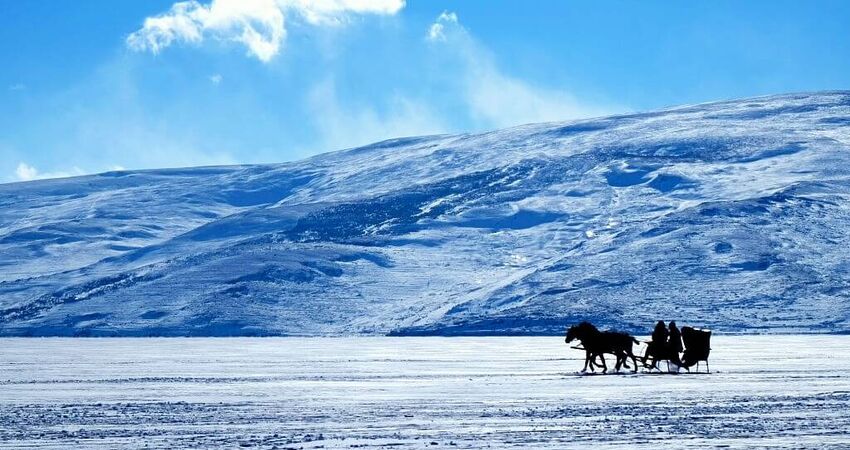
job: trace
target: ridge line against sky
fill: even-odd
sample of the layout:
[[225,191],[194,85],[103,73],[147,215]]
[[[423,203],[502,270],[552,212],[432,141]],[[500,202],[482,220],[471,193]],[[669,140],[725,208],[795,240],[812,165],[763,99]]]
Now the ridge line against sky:
[[0,8],[0,57],[8,63],[0,75],[0,182],[69,176],[112,170],[243,163],[281,162],[401,136],[478,131],[534,122],[576,119],[676,105],[787,92],[850,88],[850,46],[850,2],[824,0],[815,5],[796,2],[720,2],[671,6],[664,2],[610,3],[541,1],[527,6],[514,3],[382,0],[239,0],[115,2],[59,0],[45,4],[4,3]]

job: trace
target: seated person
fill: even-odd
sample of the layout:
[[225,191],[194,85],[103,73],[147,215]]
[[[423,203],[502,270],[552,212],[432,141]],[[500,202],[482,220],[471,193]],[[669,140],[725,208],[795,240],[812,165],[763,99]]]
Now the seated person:
[[681,333],[674,321],[671,321],[669,325],[669,338],[667,346],[668,353],[667,357],[672,362],[679,366],[683,366],[679,355],[683,350],[683,346]]
[[[654,329],[651,336],[651,340],[648,344],[645,355],[642,360],[644,365],[651,368],[655,363],[666,350],[669,333],[664,321],[659,320]],[[652,366],[647,366],[647,359],[652,357],[653,361]]]

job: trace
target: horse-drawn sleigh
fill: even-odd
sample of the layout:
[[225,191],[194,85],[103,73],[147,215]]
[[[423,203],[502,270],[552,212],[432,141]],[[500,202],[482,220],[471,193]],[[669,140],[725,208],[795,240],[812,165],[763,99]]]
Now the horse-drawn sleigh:
[[[648,371],[659,370],[657,362],[666,361],[668,372],[673,373],[671,365],[676,368],[675,373],[682,367],[690,373],[690,368],[696,365],[698,371],[700,362],[705,362],[706,372],[709,372],[708,359],[710,352],[710,343],[711,331],[685,327],[681,331],[681,342],[677,346],[673,341],[680,339],[678,332],[668,343],[666,335],[662,336],[663,341],[659,343],[659,337],[653,332],[653,341],[647,342],[647,350],[641,358],[633,353],[633,345],[641,345],[641,342],[629,334],[615,331],[601,331],[589,322],[582,322],[567,329],[565,341],[568,344],[576,340],[581,343],[581,347],[571,347],[585,351],[584,372],[589,368],[594,372],[597,365],[602,367],[602,373],[606,373],[608,368],[603,354],[613,354],[616,359],[614,370],[619,371],[621,367],[638,372],[638,358]],[[627,363],[630,358],[633,368]],[[602,363],[596,363],[597,357]],[[679,355],[682,346],[684,351]]]

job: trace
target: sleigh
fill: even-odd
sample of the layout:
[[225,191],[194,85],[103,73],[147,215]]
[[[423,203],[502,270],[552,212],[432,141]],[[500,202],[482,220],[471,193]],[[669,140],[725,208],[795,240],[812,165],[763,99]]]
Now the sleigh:
[[687,326],[682,328],[682,338],[685,348],[682,358],[683,367],[689,368],[695,365],[698,373],[700,361],[705,363],[706,373],[710,373],[710,368],[708,362],[711,349],[710,345],[711,331],[707,330],[697,329]]
[[[589,368],[593,372],[598,357],[604,374],[608,370],[603,354],[613,354],[616,358],[615,371],[619,371],[621,366],[628,368],[628,357],[632,358],[635,373],[637,369],[637,358],[632,352],[632,343],[640,343],[631,336],[624,333],[597,330],[593,325],[587,322],[583,322],[578,325],[568,328],[565,340],[566,344],[578,339],[582,345],[572,347],[586,352],[585,365],[582,374]],[[681,336],[684,352],[680,355],[678,351],[669,348],[665,345],[660,348],[651,345],[647,347],[646,355],[643,359],[643,366],[649,369],[649,373],[665,373],[658,368],[658,362],[667,361],[667,373],[680,373],[680,368],[685,368],[688,373],[699,373],[701,363],[705,362],[705,373],[711,373],[708,361],[711,349],[710,345],[711,331],[686,326],[682,328]],[[697,366],[695,372],[690,372],[693,366]],[[647,360],[651,360],[651,364],[647,364]]]
[[668,349],[660,349],[656,351],[651,350],[647,353],[647,357],[652,358],[653,364],[646,366],[651,370],[658,369],[657,362],[666,361],[668,373],[678,373],[680,368],[684,368],[689,372],[691,372],[690,368],[696,366],[696,372],[700,372],[700,363],[705,362],[705,373],[710,373],[710,368],[708,362],[711,349],[710,345],[711,331],[686,326],[682,328],[682,342],[684,345],[684,351],[680,356],[678,352],[673,352]]

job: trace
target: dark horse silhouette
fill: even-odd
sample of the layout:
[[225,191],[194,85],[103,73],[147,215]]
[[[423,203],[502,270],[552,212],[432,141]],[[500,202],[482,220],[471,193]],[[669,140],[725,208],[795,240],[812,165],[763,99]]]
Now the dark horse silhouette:
[[627,357],[632,358],[635,373],[638,369],[637,358],[632,351],[632,344],[640,344],[634,337],[628,334],[614,331],[600,331],[589,322],[584,321],[571,327],[566,332],[565,342],[569,343],[576,339],[580,341],[586,352],[585,364],[582,372],[586,371],[589,363],[592,371],[595,364],[593,360],[598,356],[602,361],[603,373],[608,372],[603,353],[610,353],[616,356],[615,370],[619,370],[621,366],[628,368]]

